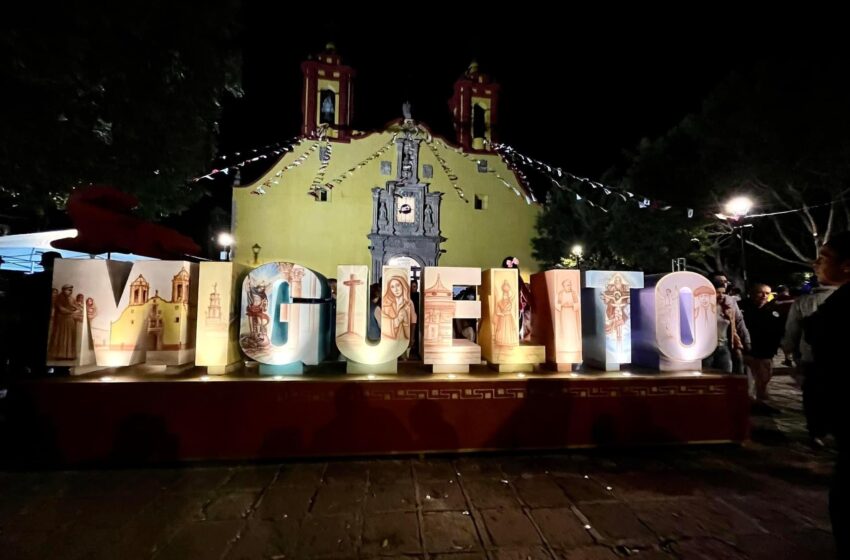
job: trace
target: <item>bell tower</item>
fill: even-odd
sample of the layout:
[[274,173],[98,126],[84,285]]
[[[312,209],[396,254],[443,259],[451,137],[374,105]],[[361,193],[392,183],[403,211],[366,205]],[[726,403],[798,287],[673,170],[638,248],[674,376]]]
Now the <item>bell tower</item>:
[[498,103],[500,86],[479,70],[478,65],[474,60],[463,75],[455,82],[453,95],[449,102],[456,133],[456,142],[467,151],[492,151],[491,144],[497,140],[497,132]]
[[328,43],[323,52],[302,63],[303,82],[302,99],[302,135],[306,137],[314,136],[320,126],[326,125],[328,138],[344,140],[350,136],[350,127],[353,107],[352,84],[355,73],[351,67],[342,64],[342,59],[337,53],[333,43]]

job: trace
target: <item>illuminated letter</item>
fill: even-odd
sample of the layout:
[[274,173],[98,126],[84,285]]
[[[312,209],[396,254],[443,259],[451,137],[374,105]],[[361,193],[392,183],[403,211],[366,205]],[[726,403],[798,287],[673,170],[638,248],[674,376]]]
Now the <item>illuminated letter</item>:
[[516,371],[533,370],[535,366],[545,360],[545,348],[539,345],[520,344],[518,329],[519,322],[518,291],[518,271],[514,269],[487,269],[483,275],[481,298],[484,305],[479,340],[485,359],[501,371]]
[[573,364],[580,364],[582,359],[581,301],[580,276],[579,270],[556,269],[531,275],[531,286],[533,298],[533,337],[536,342],[544,344],[546,348],[546,361],[557,371],[572,371]]
[[265,264],[251,271],[243,282],[243,299],[241,307],[240,345],[245,354],[261,363],[260,374],[280,374],[303,373],[303,364],[318,364],[327,352],[327,313],[330,305],[322,300],[330,294],[326,279],[317,273],[294,263],[274,262]]
[[[367,266],[341,265],[337,269],[339,287],[338,291],[336,325],[336,343],[340,351],[348,360],[347,372],[352,373],[397,373],[397,359],[409,347],[413,324],[417,321],[414,306],[410,299],[409,279],[410,271],[409,267],[395,267],[383,266],[382,271],[382,285],[379,293],[375,295],[378,300],[378,318],[374,312],[375,306],[370,304]],[[379,322],[380,326],[380,340],[377,344],[367,339],[369,321]]]
[[56,261],[53,280],[54,294],[48,346],[48,365],[76,365],[95,364],[105,367],[119,367],[145,362],[156,365],[178,365],[192,362],[195,354],[194,347],[197,270],[197,264],[181,261],[139,261],[131,264],[111,261],[93,260],[68,260]]
[[701,359],[710,355],[717,348],[717,312],[716,291],[710,282],[699,274],[681,271],[667,274],[647,277],[647,287],[640,291],[633,305],[635,312],[635,363],[665,371],[701,370]]
[[223,374],[240,361],[241,356],[238,339],[239,290],[242,284],[239,280],[247,271],[247,267],[231,262],[200,262],[199,267],[198,309],[195,365],[206,366],[208,374]]
[[424,274],[424,318],[420,318],[423,331],[424,363],[433,365],[434,373],[455,372],[469,372],[469,364],[481,364],[481,347],[469,339],[453,339],[453,319],[479,319],[481,315],[481,306],[479,301],[460,300],[453,302],[453,289],[455,285],[477,286],[481,284],[481,270],[477,268],[445,267],[426,267]]
[[584,340],[583,355],[587,364],[609,371],[619,369],[621,364],[631,363],[631,312],[630,308],[631,290],[643,287],[643,273],[630,271],[586,271],[584,278],[586,291],[583,295]]

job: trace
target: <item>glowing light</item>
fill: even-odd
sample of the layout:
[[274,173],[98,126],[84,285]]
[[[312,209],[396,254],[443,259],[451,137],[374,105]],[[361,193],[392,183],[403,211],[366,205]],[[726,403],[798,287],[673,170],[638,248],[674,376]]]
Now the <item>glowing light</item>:
[[576,244],[571,247],[571,254],[577,257],[581,257],[583,254],[583,246],[580,244]]
[[109,376],[104,376],[100,378],[101,383],[102,382],[110,382],[114,380],[113,377]]
[[449,373],[451,374],[448,374],[448,378],[451,379],[455,379],[457,375]]
[[220,232],[217,238],[217,242],[220,246],[225,247],[231,247],[234,243],[234,238],[230,233],[226,232]]
[[283,376],[277,375],[272,378],[277,381],[283,380]]
[[368,376],[367,374],[367,379],[372,380],[373,380],[377,377],[373,374],[369,374]]
[[622,372],[621,375],[625,377],[630,377],[632,374],[629,372]]
[[591,529],[591,525],[587,524],[585,524],[584,527],[586,530],[590,530]]
[[205,382],[210,380],[210,377],[208,375],[204,375],[200,377],[200,380]]
[[524,378],[525,376],[525,374],[523,373],[518,373],[517,376],[519,378]]
[[748,196],[737,196],[727,202],[724,207],[725,213],[735,218],[739,218],[747,215],[752,208],[753,202]]

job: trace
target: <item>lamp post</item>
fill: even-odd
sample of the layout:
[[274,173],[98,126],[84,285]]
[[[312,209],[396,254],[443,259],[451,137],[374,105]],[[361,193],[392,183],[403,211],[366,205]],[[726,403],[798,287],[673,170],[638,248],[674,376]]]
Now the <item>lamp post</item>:
[[739,221],[746,217],[753,206],[753,202],[748,196],[735,196],[726,203],[724,207],[724,218],[729,221],[733,231],[738,230],[738,234],[740,239],[741,264],[742,276],[744,283],[745,293],[749,287],[746,260],[746,244],[744,234],[744,228],[750,228],[753,224],[744,224]]
[[580,244],[576,244],[572,246],[570,251],[572,255],[576,258],[576,268],[580,270],[581,266],[581,259],[583,255],[583,246]]
[[222,247],[220,254],[220,260],[225,261],[229,261],[231,256],[231,248],[234,243],[234,239],[231,233],[223,232],[218,235],[217,239],[217,243]]
[[254,259],[254,264],[258,264],[258,257],[262,247],[257,243],[256,243],[252,246],[252,250]]

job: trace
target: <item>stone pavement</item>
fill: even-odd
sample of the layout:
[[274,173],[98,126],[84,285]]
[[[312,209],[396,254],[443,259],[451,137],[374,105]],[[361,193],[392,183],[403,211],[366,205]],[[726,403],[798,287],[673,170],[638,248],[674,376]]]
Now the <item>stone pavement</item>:
[[736,559],[831,558],[835,556],[827,513],[827,490],[833,459],[831,451],[814,452],[807,447],[797,390],[788,376],[773,381],[774,402],[783,408],[779,416],[754,418],[753,443],[746,446],[679,447],[537,453],[344,460],[248,465],[208,465],[157,469],[24,472],[0,472],[0,557],[8,560],[22,558],[100,559],[334,558],[474,560],[483,559],[649,559],[700,558]]

